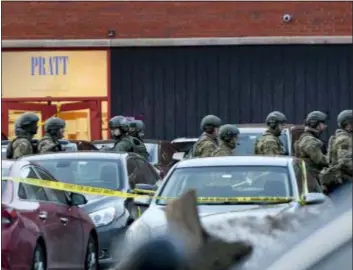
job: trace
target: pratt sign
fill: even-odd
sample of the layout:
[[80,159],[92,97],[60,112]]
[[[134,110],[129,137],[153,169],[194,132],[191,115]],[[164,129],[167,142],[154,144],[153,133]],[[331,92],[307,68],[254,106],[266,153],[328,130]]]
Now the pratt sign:
[[2,97],[7,98],[44,97],[48,96],[55,97],[72,97],[107,96],[108,80],[107,53],[104,49],[95,51],[36,51],[14,52],[2,52]]

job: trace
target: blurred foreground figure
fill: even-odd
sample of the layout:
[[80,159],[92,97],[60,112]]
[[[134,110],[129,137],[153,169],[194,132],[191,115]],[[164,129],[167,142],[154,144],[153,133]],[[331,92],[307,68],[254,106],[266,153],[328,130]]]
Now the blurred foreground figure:
[[130,257],[131,259],[119,269],[130,270],[181,270],[185,269],[183,266],[183,261],[175,246],[166,238],[161,238],[152,241],[143,245],[134,252]]
[[6,154],[8,159],[17,159],[25,155],[28,155],[36,153],[36,150],[31,141],[36,133],[37,135],[39,117],[35,114],[30,112],[26,112],[19,117],[15,122],[15,133],[16,137],[8,146]]
[[252,246],[246,242],[242,241],[236,241],[229,243],[207,233],[201,225],[197,210],[196,192],[192,190],[183,195],[178,199],[171,201],[166,208],[166,215],[168,223],[168,236],[170,240],[166,238],[162,238],[151,241],[143,245],[129,256],[128,261],[115,269],[122,270],[143,270],[151,269],[156,270],[160,269],[167,270],[227,270],[232,266],[242,262],[252,253]]

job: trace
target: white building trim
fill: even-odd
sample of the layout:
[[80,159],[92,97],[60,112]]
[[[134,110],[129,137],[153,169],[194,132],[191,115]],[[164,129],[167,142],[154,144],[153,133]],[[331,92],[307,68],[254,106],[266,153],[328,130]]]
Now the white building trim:
[[117,38],[109,39],[39,39],[25,40],[2,40],[2,48],[36,48],[85,47],[138,47],[171,46],[201,46],[224,45],[260,45],[283,44],[352,44],[352,36],[278,36],[274,37],[246,37],[208,38],[150,38],[128,39],[121,39]]

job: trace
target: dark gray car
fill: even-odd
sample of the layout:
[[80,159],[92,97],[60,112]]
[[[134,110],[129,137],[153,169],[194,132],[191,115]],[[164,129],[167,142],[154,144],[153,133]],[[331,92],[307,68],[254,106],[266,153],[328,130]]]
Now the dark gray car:
[[[21,158],[38,164],[49,171],[60,181],[86,186],[100,187],[130,193],[138,184],[148,184],[152,186],[161,180],[159,176],[151,165],[138,155],[131,153],[111,153],[95,151],[90,152],[60,153],[45,154],[29,156]],[[88,202],[82,209],[91,217],[97,228],[100,251],[99,259],[101,267],[110,267],[119,261],[121,255],[120,253],[124,248],[121,244],[125,232],[128,227],[137,217],[137,210],[131,198],[112,197],[86,195]]]

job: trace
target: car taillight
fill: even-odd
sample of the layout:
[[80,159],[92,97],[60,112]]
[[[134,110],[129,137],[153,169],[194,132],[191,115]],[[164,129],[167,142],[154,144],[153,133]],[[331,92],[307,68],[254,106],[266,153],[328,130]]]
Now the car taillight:
[[1,212],[1,223],[5,225],[7,225],[11,224],[17,220],[18,216],[16,210],[8,208],[3,208]]

